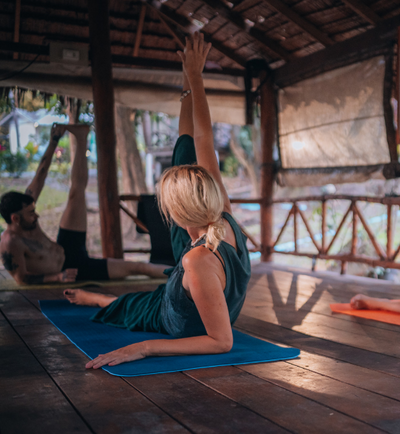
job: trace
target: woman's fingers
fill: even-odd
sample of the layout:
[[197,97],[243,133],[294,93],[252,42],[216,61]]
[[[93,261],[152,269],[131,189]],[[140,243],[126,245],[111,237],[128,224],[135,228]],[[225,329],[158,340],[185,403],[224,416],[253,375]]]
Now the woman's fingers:
[[204,59],[206,59],[210,50],[212,46],[212,44],[211,43],[207,43],[204,48],[203,55],[204,55]]
[[191,40],[189,39],[191,38],[185,37],[186,41],[185,54],[188,51],[193,49]]
[[200,43],[199,33],[197,32],[195,32],[193,36],[193,50],[197,52],[199,51],[199,47]]

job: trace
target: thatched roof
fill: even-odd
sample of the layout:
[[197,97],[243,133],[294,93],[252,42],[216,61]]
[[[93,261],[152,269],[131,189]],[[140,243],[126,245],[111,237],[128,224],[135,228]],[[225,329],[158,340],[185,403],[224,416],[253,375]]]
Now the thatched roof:
[[[276,82],[282,86],[319,71],[341,65],[377,54],[392,53],[396,37],[396,29],[400,24],[400,2],[395,0],[233,0],[110,0],[110,27],[115,79],[130,82],[156,84],[173,88],[180,84],[180,76],[175,72],[181,69],[177,52],[186,36],[196,30],[202,30],[207,40],[213,43],[206,69],[210,74],[207,87],[220,90],[243,92],[244,86],[242,78],[247,60],[262,58],[276,71]],[[49,43],[53,41],[89,45],[88,11],[84,0],[22,0],[19,15],[16,9],[17,0],[0,0],[0,74],[22,68],[39,55],[35,62],[21,76],[50,74],[56,76],[90,77],[90,69],[84,66],[64,67],[49,64]],[[21,84],[21,80],[7,80],[7,84]],[[169,71],[169,74],[161,74],[153,70]],[[21,21],[16,27],[16,15]]]

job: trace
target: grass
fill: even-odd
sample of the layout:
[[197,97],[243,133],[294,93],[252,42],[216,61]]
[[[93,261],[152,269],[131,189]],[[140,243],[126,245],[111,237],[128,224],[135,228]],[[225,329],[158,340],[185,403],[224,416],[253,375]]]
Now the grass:
[[[42,191],[37,204],[36,209],[39,214],[45,210],[49,210],[57,207],[63,204],[67,201],[68,196],[67,192],[52,188],[48,186],[45,186]],[[10,190],[24,192],[27,186],[27,180],[23,179],[19,179],[1,178],[0,191],[0,196]],[[0,216],[0,224],[4,229],[6,224],[4,220]]]

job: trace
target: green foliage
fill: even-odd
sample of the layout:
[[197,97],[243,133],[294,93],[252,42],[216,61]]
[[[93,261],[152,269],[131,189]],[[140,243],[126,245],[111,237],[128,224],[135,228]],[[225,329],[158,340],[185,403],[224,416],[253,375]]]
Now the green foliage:
[[33,142],[31,140],[25,147],[27,154],[26,156],[28,160],[28,164],[32,162],[33,161],[35,156],[38,152],[38,148],[40,147]]
[[239,167],[239,163],[235,156],[234,155],[230,155],[225,159],[223,167],[223,171],[224,175],[231,177],[233,177],[237,176]]
[[19,177],[27,168],[29,163],[27,158],[25,154],[19,151],[14,155],[8,150],[4,150],[0,152],[0,170],[10,173],[13,177]]
[[0,225],[0,234],[1,236],[2,232],[6,231],[5,230],[1,224]]

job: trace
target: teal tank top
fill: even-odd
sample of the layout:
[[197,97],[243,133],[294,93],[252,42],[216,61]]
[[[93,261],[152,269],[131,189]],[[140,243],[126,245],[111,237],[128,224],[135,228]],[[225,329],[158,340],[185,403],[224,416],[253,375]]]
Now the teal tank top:
[[[191,249],[205,243],[204,239],[192,247],[190,243],[186,246],[176,267],[171,269],[169,277],[163,292],[160,315],[163,327],[169,335],[179,338],[192,336],[205,335],[206,331],[198,311],[194,302],[188,297],[182,284],[184,269],[182,265],[182,258]],[[247,239],[234,219],[230,214],[223,212],[222,216],[228,221],[234,232],[236,240],[237,250],[232,246],[224,241],[221,242],[217,249],[221,256],[225,265],[226,279],[226,286],[224,292],[229,312],[231,325],[236,321],[244,302],[251,271],[249,255],[246,245]],[[208,277],[205,273],[205,279]]]

